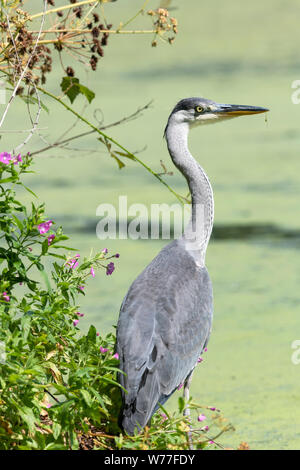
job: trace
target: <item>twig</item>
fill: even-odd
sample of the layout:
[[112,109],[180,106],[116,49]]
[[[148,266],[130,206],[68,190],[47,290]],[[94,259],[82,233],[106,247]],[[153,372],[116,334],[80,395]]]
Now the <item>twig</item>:
[[[145,110],[149,108],[153,101],[151,101],[141,108],[138,108],[135,112],[128,116],[126,116],[112,123],[102,127],[98,127],[99,130],[105,130],[130,121],[137,118],[137,116]],[[52,148],[60,146],[70,142],[76,139],[90,135],[96,132],[95,130],[85,132],[76,135],[63,140],[58,140],[54,143],[49,145],[30,154],[33,155],[39,154]],[[79,120],[77,118],[76,122]],[[68,131],[69,132],[70,128]]]
[[104,138],[106,140],[110,142],[118,147],[126,153],[128,157],[137,162],[141,165],[150,173],[164,185],[168,188],[171,193],[182,203],[184,198],[174,191],[164,180],[147,165],[114,139],[103,132],[85,118],[78,113],[64,102],[53,94],[46,90],[40,87],[37,87],[41,92],[50,97],[59,103],[69,111],[76,116]]
[[17,90],[20,84],[24,77],[30,62],[30,61],[34,54],[38,44],[39,39],[42,33],[43,26],[44,24],[47,6],[47,0],[44,0],[44,11],[38,16],[42,16],[42,18],[39,33],[29,58],[21,74],[20,75],[19,79],[9,100],[7,105],[0,122],[0,128],[1,128],[5,119],[12,102],[14,99],[16,95]]

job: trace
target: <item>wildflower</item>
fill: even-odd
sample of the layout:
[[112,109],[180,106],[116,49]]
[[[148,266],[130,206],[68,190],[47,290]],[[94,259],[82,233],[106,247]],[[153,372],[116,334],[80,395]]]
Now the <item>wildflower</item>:
[[101,345],[100,350],[101,353],[105,353],[109,350],[107,348],[103,348]]
[[76,259],[72,259],[68,261],[67,264],[71,269],[75,269],[78,265],[79,264],[77,260]]
[[197,361],[199,363],[203,362],[203,358],[201,357],[199,357]]
[[75,255],[74,256],[74,257],[66,262],[66,265],[70,267],[70,269],[74,269],[79,265],[78,258],[80,258],[80,256],[81,255],[77,254]]
[[38,229],[41,235],[42,234],[43,234],[49,231],[50,228],[53,223],[53,221],[49,220],[47,221],[42,223],[38,225]]
[[73,321],[73,325],[76,326],[77,326],[77,325],[79,322],[79,320],[77,319]]
[[212,439],[211,441],[210,439],[209,444],[215,444],[215,443]]
[[118,254],[117,252],[114,256],[115,258],[119,258],[120,256],[119,252]]
[[93,268],[94,267],[91,267],[90,272],[90,273],[94,279],[95,276],[95,272]]
[[55,238],[55,235],[53,234],[49,236],[48,235],[47,241],[48,239],[48,245],[49,247]]
[[14,165],[19,164],[17,163],[22,163],[23,159],[22,161],[21,154],[18,154],[18,155],[14,157],[13,161]]
[[112,262],[108,264],[106,268],[106,273],[107,275],[111,275],[115,269],[114,263]]
[[210,407],[209,408],[211,411],[215,411],[217,409],[214,407]]
[[81,285],[82,286],[78,286],[78,290],[83,291],[84,291],[84,289],[85,287]]
[[108,253],[108,249],[107,248],[103,248],[105,249],[102,249],[101,253],[106,254]]
[[202,431],[208,431],[209,430],[209,426],[205,425],[207,426],[202,427],[201,430]]
[[8,292],[3,292],[2,295],[4,301],[9,302],[10,300],[10,298],[8,294],[6,293]]
[[179,384],[179,385],[177,389],[178,390],[182,389],[183,385],[183,383]]
[[207,346],[206,348],[205,346],[204,352],[207,352],[208,350]]
[[161,413],[162,420],[164,421],[168,419],[167,415],[165,413]]
[[202,422],[202,421],[206,420],[206,416],[204,414],[200,414],[198,417],[198,422]]
[[116,352],[113,356],[113,358],[117,359],[118,361],[119,359],[119,354],[117,353]]
[[85,315],[83,313],[77,312],[76,313],[79,317],[83,317]]
[[96,334],[97,337],[101,335],[100,334],[98,331]]
[[8,164],[9,164],[12,157],[8,152],[4,152],[0,153],[0,162],[2,162],[2,163],[7,165]]
[[46,408],[48,408],[48,409],[52,407],[52,404],[48,403],[46,404]]

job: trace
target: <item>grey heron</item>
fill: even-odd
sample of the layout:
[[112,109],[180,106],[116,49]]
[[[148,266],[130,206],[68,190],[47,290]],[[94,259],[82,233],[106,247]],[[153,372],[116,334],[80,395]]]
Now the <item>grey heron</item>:
[[117,351],[120,361],[120,369],[124,372],[118,375],[120,383],[128,393],[122,392],[123,406],[120,417],[120,425],[130,435],[146,426],[154,413],[173,393],[184,382],[187,397],[191,376],[198,359],[207,344],[211,332],[213,311],[213,300],[212,285],[205,264],[206,251],[213,227],[214,209],[213,191],[207,175],[188,150],[188,134],[190,129],[200,125],[217,122],[244,115],[263,113],[269,110],[261,107],[221,104],[207,99],[194,97],[180,100],[175,106],[169,117],[165,131],[165,136],[169,153],[174,164],[187,180],[192,200],[191,218],[181,237],[170,242],[160,252],[131,285],[121,306],[117,328]]

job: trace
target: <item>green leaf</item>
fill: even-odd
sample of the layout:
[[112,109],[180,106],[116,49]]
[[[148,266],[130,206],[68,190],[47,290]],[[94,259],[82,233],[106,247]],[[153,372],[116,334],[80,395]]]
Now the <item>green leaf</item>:
[[62,428],[60,424],[56,422],[53,422],[52,431],[53,429],[53,436],[55,440],[58,439],[59,435],[60,435],[61,429]]
[[182,413],[185,407],[185,402],[183,398],[183,397],[180,396],[178,399],[178,402],[179,412]]
[[88,407],[92,407],[92,399],[89,393],[85,390],[80,390],[80,392],[85,402]]
[[119,169],[121,170],[124,166],[125,168],[125,164],[113,153],[111,153],[111,157],[115,159],[117,161]]
[[63,77],[62,81],[60,86],[61,86],[62,91],[67,95],[71,102],[72,104],[76,98],[79,94],[81,94],[85,96],[89,103],[94,99],[95,95],[95,93],[80,83],[78,78],[74,77],[72,77],[66,76],[68,77]]

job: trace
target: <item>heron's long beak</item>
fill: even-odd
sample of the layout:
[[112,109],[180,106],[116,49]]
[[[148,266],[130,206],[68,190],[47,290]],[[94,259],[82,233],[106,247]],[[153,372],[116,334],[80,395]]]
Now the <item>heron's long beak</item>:
[[218,114],[230,117],[254,114],[264,113],[269,111],[269,109],[260,107],[252,106],[239,105],[223,104],[218,104],[214,112]]

